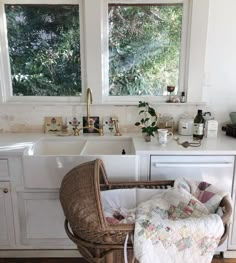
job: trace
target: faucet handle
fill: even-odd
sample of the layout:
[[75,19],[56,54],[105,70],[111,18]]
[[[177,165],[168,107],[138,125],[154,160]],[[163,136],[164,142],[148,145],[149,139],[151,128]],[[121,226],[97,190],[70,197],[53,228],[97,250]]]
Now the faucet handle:
[[101,124],[99,126],[98,132],[99,130],[99,135],[101,136],[105,135],[104,134],[103,126],[105,125]]
[[75,136],[79,136],[80,131],[77,125],[73,127],[74,135]]
[[117,117],[112,117],[112,121],[114,125],[119,122]]
[[112,118],[113,123],[115,127],[115,131],[116,131],[114,135],[116,136],[120,136],[123,134],[121,134],[119,129],[119,125],[118,122],[119,124],[118,118]]

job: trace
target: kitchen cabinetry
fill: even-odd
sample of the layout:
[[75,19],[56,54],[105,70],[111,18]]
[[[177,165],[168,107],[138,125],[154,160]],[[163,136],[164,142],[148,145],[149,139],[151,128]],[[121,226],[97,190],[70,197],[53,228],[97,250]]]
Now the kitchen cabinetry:
[[68,238],[65,232],[64,227],[64,215],[60,204],[58,191],[52,192],[43,192],[30,191],[26,192],[18,193],[19,212],[20,216],[21,241],[22,245],[29,246],[32,248],[41,249],[64,248],[75,248],[75,245]]
[[[12,148],[14,135],[10,135],[10,139],[6,134],[6,141],[2,140],[2,144],[6,145],[9,140],[9,150],[5,145],[1,153],[0,162],[0,249],[5,250],[11,255],[11,250],[26,250],[35,249],[60,251],[59,250],[77,251],[75,246],[69,239],[64,230],[64,216],[59,199],[59,190],[62,179],[67,172],[75,166],[83,162],[92,160],[99,156],[57,156],[35,155],[26,157],[22,148],[23,143],[17,143],[19,149]],[[109,157],[109,161],[105,162],[110,181],[111,180],[153,180],[174,179],[180,176],[188,176],[197,180],[205,180],[230,192],[232,191],[232,184],[235,180],[235,191],[234,195],[236,195],[236,181],[234,177],[234,156],[236,153],[236,145],[234,140],[225,136],[218,139],[210,140],[203,140],[201,147],[195,148],[184,148],[172,140],[164,148],[155,143],[144,143],[142,138],[134,136],[134,147],[136,154],[129,158],[126,155],[118,157],[124,159],[121,163],[112,156],[107,155],[102,157]],[[236,225],[232,224],[230,232],[228,249],[234,251],[236,256]],[[22,140],[27,142],[26,147],[39,139],[35,134],[32,138],[27,134],[27,140]],[[16,135],[16,141],[19,142],[20,135]],[[236,221],[236,210],[232,221]],[[3,189],[8,189],[8,193],[4,193]],[[235,197],[233,201],[235,204]]]
[[[38,186],[36,189],[26,188],[24,177],[24,167],[22,157],[18,155],[15,155],[0,159],[0,249],[73,249],[76,247],[73,243],[67,236],[64,229],[64,216],[59,199],[59,188],[57,184],[51,189],[42,188]],[[34,171],[32,166],[31,174],[33,175]],[[41,177],[41,182],[44,180]]]
[[167,156],[161,156],[151,155],[150,176],[150,180],[173,180],[179,177],[189,177],[195,180],[208,182],[231,194],[232,192],[232,186],[234,171],[234,156],[212,156],[196,155],[192,156],[188,155]]
[[14,225],[13,216],[12,203],[10,191],[11,191],[9,182],[0,182],[0,246],[8,248],[12,246],[15,242],[14,233]]
[[9,179],[9,173],[8,164],[8,160],[6,159],[0,159],[0,181],[10,180]]

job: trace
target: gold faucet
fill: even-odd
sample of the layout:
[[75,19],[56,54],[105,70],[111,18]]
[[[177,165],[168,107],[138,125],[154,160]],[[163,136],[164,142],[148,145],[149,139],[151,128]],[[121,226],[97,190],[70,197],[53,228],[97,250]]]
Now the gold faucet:
[[75,136],[79,136],[80,131],[84,129],[86,129],[93,128],[93,129],[98,131],[100,136],[103,136],[104,135],[103,131],[103,127],[99,128],[94,127],[94,124],[91,124],[90,119],[90,105],[91,105],[93,100],[92,97],[92,90],[89,88],[87,88],[87,97],[86,101],[87,105],[87,125],[83,127],[79,128],[77,126],[74,130],[74,134]]
[[119,122],[118,119],[115,118],[113,119],[112,120],[115,127],[115,131],[116,131],[114,135],[117,136],[122,136],[122,134],[120,132],[118,122]]

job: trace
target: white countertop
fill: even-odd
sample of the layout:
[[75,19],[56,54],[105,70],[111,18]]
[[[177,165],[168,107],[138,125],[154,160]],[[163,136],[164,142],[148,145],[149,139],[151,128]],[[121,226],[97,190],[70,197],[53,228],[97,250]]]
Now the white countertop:
[[[160,155],[184,155],[188,154],[195,155],[236,155],[236,138],[234,138],[227,136],[222,132],[218,136],[217,138],[203,138],[202,142],[200,147],[191,147],[185,148],[172,139],[165,145],[160,145],[157,141],[157,137],[152,137],[152,142],[144,142],[144,140],[141,133],[134,134],[128,133],[124,134],[120,137],[115,137],[109,134],[104,136],[92,135],[82,135],[78,137],[72,136],[63,137],[49,134],[27,133],[4,133],[0,134],[0,156],[22,155],[25,149],[33,144],[42,138],[49,138],[55,140],[77,140],[90,138],[91,139],[102,140],[112,138],[116,139],[132,137],[133,139],[136,154],[143,155],[155,154]],[[184,136],[174,135],[180,138],[180,142],[187,141],[192,141],[192,136]]]
[[[173,139],[169,141],[166,145],[161,145],[157,142],[157,138],[152,138],[152,143],[147,143],[143,142],[143,138],[139,137],[134,139],[136,154],[149,154],[174,155],[178,154],[179,155],[183,154],[200,155],[236,155],[236,138],[229,137],[222,133],[216,138],[206,138],[204,137],[201,141],[201,145],[198,147],[191,147],[185,148],[181,145],[178,145],[177,141]],[[180,143],[186,141],[193,142],[192,136],[182,136],[176,135],[173,137],[178,137]]]

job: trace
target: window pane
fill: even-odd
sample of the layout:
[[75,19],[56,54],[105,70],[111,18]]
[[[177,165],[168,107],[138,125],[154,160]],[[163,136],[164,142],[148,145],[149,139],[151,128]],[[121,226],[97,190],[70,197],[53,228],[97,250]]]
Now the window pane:
[[5,9],[7,21],[8,39],[11,72],[13,91],[13,95],[17,96],[21,95],[26,96],[69,96],[78,95],[81,91],[80,39],[79,22],[79,5],[5,5]]
[[179,67],[181,43],[182,18],[183,14],[183,4],[156,5],[152,4],[144,4],[140,5],[136,4],[110,4],[108,9],[109,25],[109,94],[115,96],[158,95],[165,95],[167,85],[172,85],[176,86],[175,92],[178,92],[179,78]]

